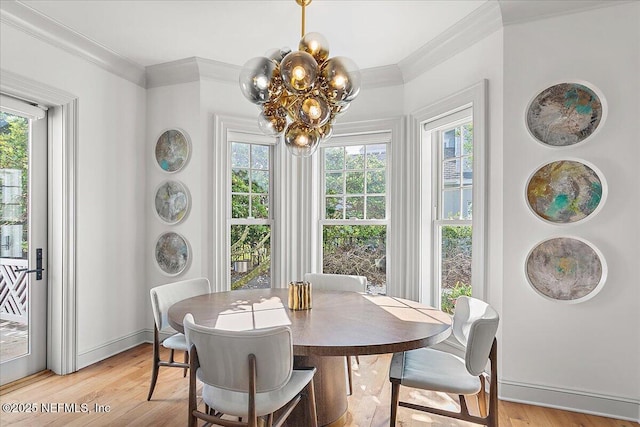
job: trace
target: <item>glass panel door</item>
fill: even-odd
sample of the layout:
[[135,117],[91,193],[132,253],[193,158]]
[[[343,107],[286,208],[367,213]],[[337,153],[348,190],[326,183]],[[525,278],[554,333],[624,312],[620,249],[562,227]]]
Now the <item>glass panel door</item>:
[[[16,111],[14,102],[11,108],[0,107],[0,383],[5,384],[46,368],[46,318],[47,280],[45,266],[47,244],[47,184],[46,119],[36,119],[27,113]],[[25,104],[25,110],[34,109],[29,105]]]

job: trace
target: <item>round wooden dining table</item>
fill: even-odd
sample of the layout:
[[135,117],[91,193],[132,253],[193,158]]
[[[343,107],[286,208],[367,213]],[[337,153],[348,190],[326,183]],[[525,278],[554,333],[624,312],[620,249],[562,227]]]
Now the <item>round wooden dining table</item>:
[[[183,333],[183,319],[186,313],[192,313],[197,324],[225,330],[248,330],[283,325],[290,326],[293,338],[294,366],[299,367],[315,366],[317,370],[314,379],[318,420],[318,425],[336,427],[345,424],[348,406],[347,395],[345,356],[367,355],[399,352],[433,345],[446,339],[451,334],[451,319],[448,314],[413,301],[381,295],[374,295],[352,292],[312,290],[312,309],[295,311],[288,308],[288,289],[271,288],[243,290],[207,294],[180,301],[169,308],[168,315],[170,326]],[[298,405],[297,411],[289,418],[288,425],[297,427],[309,424],[305,417],[304,405]]]

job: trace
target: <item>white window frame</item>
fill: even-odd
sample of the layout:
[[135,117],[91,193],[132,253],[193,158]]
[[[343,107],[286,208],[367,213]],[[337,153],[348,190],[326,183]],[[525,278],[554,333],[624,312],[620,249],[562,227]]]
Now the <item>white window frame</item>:
[[[209,274],[215,292],[231,290],[231,206],[231,143],[236,142],[267,145],[271,146],[271,172],[269,201],[270,205],[271,233],[271,287],[277,287],[281,274],[278,268],[280,261],[280,255],[273,249],[278,247],[280,223],[280,171],[278,148],[276,138],[266,136],[259,131],[256,120],[231,116],[214,115],[214,121],[216,140],[211,160],[213,167],[213,194],[210,199],[212,215],[210,219],[209,226],[212,231],[207,257],[210,261]],[[216,209],[212,208],[218,203],[222,203],[225,209]],[[278,189],[278,194],[274,194],[274,189]]]
[[[473,214],[471,224],[473,228],[472,247],[472,296],[484,300],[488,299],[488,290],[486,279],[487,242],[486,237],[486,176],[487,172],[486,161],[486,124],[487,108],[486,103],[487,81],[485,80],[415,112],[411,116],[411,125],[419,141],[420,159],[420,204],[421,208],[420,229],[420,271],[419,276],[421,285],[420,301],[440,308],[440,285],[435,281],[439,274],[435,252],[440,250],[435,227],[436,213],[434,207],[439,206],[434,197],[440,197],[434,188],[437,184],[431,167],[438,158],[432,139],[428,124],[435,124],[435,128],[439,127],[437,122],[445,117],[444,122],[454,123],[462,118],[454,115],[469,108],[472,112],[473,134],[473,193],[472,198]],[[450,220],[445,224],[456,225],[458,221]]]
[[[319,150],[318,160],[320,164],[318,168],[319,174],[318,207],[317,252],[316,271],[321,272],[323,267],[323,226],[353,225],[360,226],[369,226],[382,225],[386,226],[387,231],[386,254],[385,252],[387,266],[386,271],[386,278],[387,288],[390,278],[390,265],[391,203],[390,190],[391,186],[392,152],[392,131],[385,126],[385,122],[381,120],[382,127],[375,127],[364,130],[356,126],[353,132],[347,131],[349,125],[343,125],[342,132],[336,131],[331,139],[323,143]],[[382,145],[386,145],[385,190],[385,219],[326,219],[325,168],[325,148],[364,145]]]

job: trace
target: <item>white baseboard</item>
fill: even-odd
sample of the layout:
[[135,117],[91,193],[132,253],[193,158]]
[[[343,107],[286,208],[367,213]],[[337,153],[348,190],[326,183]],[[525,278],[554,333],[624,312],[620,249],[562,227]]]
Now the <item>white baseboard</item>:
[[[153,343],[153,329],[143,329],[138,331],[85,351],[79,353],[77,357],[77,369],[80,369],[120,353],[143,343]],[[161,341],[172,335],[171,333],[161,333],[159,335]]]
[[146,342],[152,342],[153,338],[153,331],[148,329],[143,329],[85,351],[77,353],[77,369],[81,369],[85,367],[100,361]]
[[617,396],[602,395],[589,392],[536,385],[507,380],[501,380],[499,384],[499,398],[503,400],[553,408],[601,416],[630,421],[640,422],[640,400]]

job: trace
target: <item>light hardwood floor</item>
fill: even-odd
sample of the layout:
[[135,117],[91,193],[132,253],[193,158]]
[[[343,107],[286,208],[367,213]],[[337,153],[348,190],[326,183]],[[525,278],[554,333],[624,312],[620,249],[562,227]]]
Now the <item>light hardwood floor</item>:
[[[0,389],[0,401],[2,408],[0,415],[0,426],[186,426],[188,379],[182,377],[182,371],[174,368],[161,368],[157,386],[152,401],[146,401],[150,377],[152,346],[147,343],[66,376],[43,374],[17,384],[9,385]],[[354,368],[354,393],[349,399],[348,427],[383,427],[389,425],[389,412],[390,390],[388,378],[389,355],[360,357],[361,364]],[[501,401],[500,406],[500,427],[521,427],[525,426],[544,427],[625,427],[640,426],[637,423]],[[416,412],[400,407],[398,423],[400,427],[464,426],[469,427],[473,424]],[[401,397],[452,405],[452,401],[448,395],[421,392],[402,387]],[[14,413],[6,411],[5,404],[9,404],[10,410],[23,411]],[[43,413],[47,408],[47,403],[50,413]],[[25,413],[29,409],[36,412]]]

